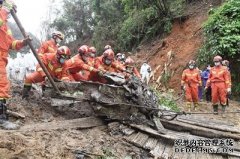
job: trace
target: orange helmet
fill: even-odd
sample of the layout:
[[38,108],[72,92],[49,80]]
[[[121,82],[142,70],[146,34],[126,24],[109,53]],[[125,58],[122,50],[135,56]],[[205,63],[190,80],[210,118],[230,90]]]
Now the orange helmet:
[[130,65],[135,63],[133,59],[131,57],[127,57],[126,61],[125,62],[126,65]]
[[89,47],[87,45],[83,45],[79,47],[78,52],[80,55],[87,55],[89,52]]
[[103,57],[108,59],[109,60],[113,61],[114,59],[114,53],[112,49],[108,49],[103,53]]
[[57,56],[60,58],[69,59],[71,55],[70,49],[66,46],[62,46],[58,48],[57,51]]
[[62,32],[58,31],[54,31],[52,34],[52,38],[56,37],[55,36],[62,40],[64,39],[64,34]]
[[213,58],[213,62],[217,62],[222,61],[222,57],[218,55]]
[[223,66],[229,66],[229,61],[227,60],[223,60],[222,63]]
[[104,50],[111,49],[111,46],[110,45],[106,45],[104,48]]
[[96,51],[96,48],[92,46],[92,47],[89,48],[89,52],[94,53],[95,55]]

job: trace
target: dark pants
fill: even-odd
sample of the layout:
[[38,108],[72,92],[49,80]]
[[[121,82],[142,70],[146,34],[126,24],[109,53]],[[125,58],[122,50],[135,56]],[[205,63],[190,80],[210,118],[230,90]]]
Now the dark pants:
[[211,87],[208,87],[205,94],[206,96],[206,101],[210,102],[211,100]]

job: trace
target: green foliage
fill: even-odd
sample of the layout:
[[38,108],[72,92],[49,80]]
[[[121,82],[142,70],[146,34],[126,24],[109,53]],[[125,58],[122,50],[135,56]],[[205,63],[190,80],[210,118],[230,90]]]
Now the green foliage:
[[159,100],[159,105],[161,105],[167,107],[171,110],[177,112],[181,111],[180,110],[179,107],[178,107],[176,102],[174,100],[172,93],[170,92],[165,93],[164,91],[164,93],[157,90],[153,88],[151,89],[154,91],[157,96]]
[[98,52],[102,52],[105,45],[110,44],[116,51],[130,49],[137,47],[140,43],[148,41],[157,36],[170,32],[172,26],[171,21],[172,17],[177,14],[181,14],[184,0],[73,0],[63,0],[64,7],[58,11],[59,15],[50,26],[59,30],[66,34],[66,42],[68,43],[76,41],[75,44],[83,44],[84,42],[91,43],[97,48]]
[[211,14],[208,19],[204,25],[204,33],[205,39],[204,44],[199,53],[198,60],[201,64],[205,64],[210,63],[215,55],[221,55],[225,59],[230,60],[230,67],[232,78],[233,83],[234,81],[233,88],[233,93],[237,95],[240,91],[240,85],[238,84],[240,80],[239,72],[240,56],[240,6],[240,0],[230,0],[225,2],[222,6],[216,9],[211,9],[210,14]]
[[205,41],[204,45],[200,51],[199,60],[202,63],[209,62],[215,54],[216,55],[221,55],[226,58],[228,59],[232,59],[233,60],[239,58],[240,48],[240,1],[238,0],[230,0],[214,11],[213,12],[209,17],[207,21],[204,25],[204,29]]
[[152,27],[148,27],[149,24],[157,18],[157,14],[155,9],[152,7],[140,10],[133,11],[135,12],[125,20],[122,25],[118,36],[118,40],[122,49],[128,49],[132,47],[136,47],[136,44],[139,44],[143,37],[148,36],[151,34],[152,34]]

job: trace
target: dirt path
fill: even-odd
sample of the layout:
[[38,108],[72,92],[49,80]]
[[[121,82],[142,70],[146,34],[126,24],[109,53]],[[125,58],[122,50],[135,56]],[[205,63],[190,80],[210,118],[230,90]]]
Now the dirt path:
[[[220,120],[230,124],[232,124],[240,128],[240,113],[232,113],[226,114],[226,116],[224,119],[221,115],[221,106],[219,106],[219,115],[207,114],[195,115],[198,116],[202,116],[206,118],[206,120]],[[210,102],[207,102],[203,101],[205,102],[200,102],[200,104],[199,108],[194,112],[211,112],[213,111],[212,106]],[[239,102],[230,100],[229,102],[229,106],[226,109],[226,111],[231,112],[236,111],[240,111],[240,104]],[[186,106],[185,106],[183,101],[179,102],[178,105],[180,105],[181,110],[187,111],[187,110]]]

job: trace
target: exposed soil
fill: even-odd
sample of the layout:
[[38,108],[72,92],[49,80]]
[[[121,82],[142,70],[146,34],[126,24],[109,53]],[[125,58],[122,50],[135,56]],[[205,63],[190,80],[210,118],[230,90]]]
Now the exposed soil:
[[[26,130],[22,129],[18,130],[0,130],[0,158],[13,159],[40,159],[44,158],[49,159],[73,159],[77,156],[74,152],[77,150],[84,150],[88,152],[104,156],[119,158],[125,158],[126,156],[136,158],[146,154],[141,148],[138,148],[126,142],[117,136],[111,136],[107,125],[99,126],[94,128],[84,129],[67,129],[63,128],[55,129],[50,128],[48,129],[40,129],[34,128],[41,123],[45,123],[70,119],[80,118],[90,116],[88,109],[82,109],[82,114],[78,113],[76,110],[78,106],[68,107],[66,106],[61,108],[57,107],[51,107],[45,99],[37,99],[38,94],[35,90],[33,97],[28,101],[22,100],[18,93],[20,90],[18,86],[13,86],[14,92],[13,97],[9,102],[9,109],[11,110],[25,115],[26,119],[16,121],[16,119],[11,117],[10,120],[18,123],[23,126],[23,125],[28,126]],[[91,106],[85,105],[89,108]],[[76,111],[75,115],[72,113]],[[55,127],[53,123],[52,127]]]
[[[188,8],[183,17],[174,19],[174,20],[171,32],[166,38],[157,40],[149,44],[140,47],[139,46],[140,50],[134,57],[139,66],[147,59],[153,70],[160,65],[160,69],[156,72],[155,76],[155,80],[157,79],[164,68],[164,63],[167,62],[167,52],[172,51],[174,57],[172,63],[169,68],[173,74],[169,81],[169,88],[173,89],[178,93],[180,89],[180,81],[181,75],[189,60],[196,58],[198,51],[202,44],[203,40],[202,31],[202,27],[203,23],[207,20],[208,12],[210,5],[218,5],[219,1],[213,0],[208,2],[206,1],[193,1]],[[152,83],[156,83],[153,80]]]

